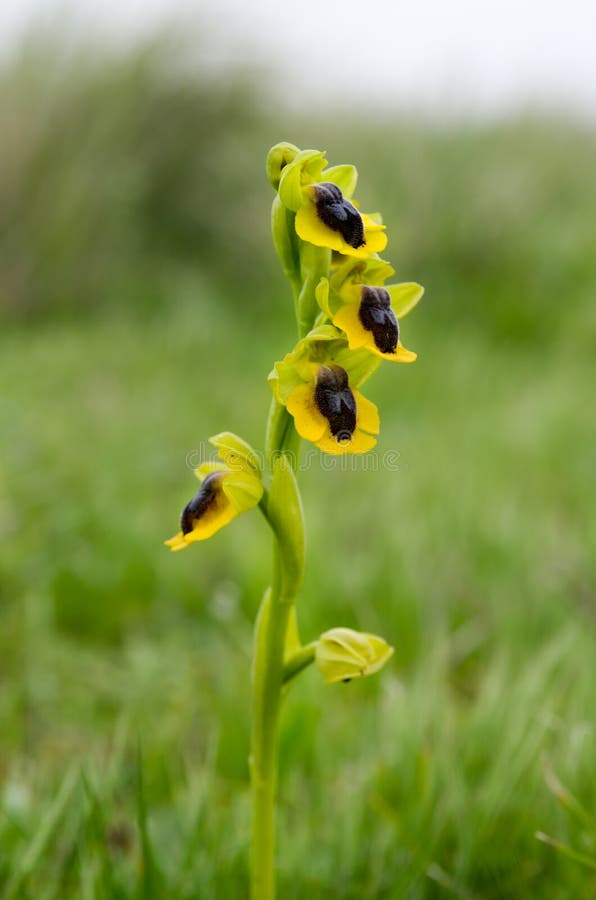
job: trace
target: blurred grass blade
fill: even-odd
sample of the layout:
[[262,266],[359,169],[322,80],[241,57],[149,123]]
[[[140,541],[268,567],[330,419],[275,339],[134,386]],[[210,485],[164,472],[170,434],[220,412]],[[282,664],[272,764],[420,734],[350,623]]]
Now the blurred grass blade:
[[157,865],[148,829],[147,807],[145,793],[142,752],[139,746],[137,757],[137,819],[141,848],[141,867],[138,896],[140,900],[157,900],[160,896],[161,874]]
[[20,862],[16,867],[12,878],[7,887],[5,900],[10,900],[18,894],[25,882],[36,869],[46,849],[53,839],[61,823],[65,811],[79,781],[79,765],[72,767],[64,778],[59,791],[55,799]]
[[477,900],[474,894],[470,893],[466,888],[458,884],[442,867],[435,863],[431,863],[426,872],[428,878],[432,881],[449,891],[461,900]]
[[596,860],[564,844],[560,841],[540,831],[535,833],[535,838],[560,852],[569,858],[595,871],[596,871]]
[[550,763],[547,761],[544,765],[544,778],[549,791],[553,794],[563,807],[578,819],[590,833],[596,836],[596,821],[579,801],[559,779]]

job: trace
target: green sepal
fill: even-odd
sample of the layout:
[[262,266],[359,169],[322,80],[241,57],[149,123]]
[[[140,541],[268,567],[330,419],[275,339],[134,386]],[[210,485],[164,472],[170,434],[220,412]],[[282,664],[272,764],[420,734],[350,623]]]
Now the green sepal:
[[322,277],[319,282],[315,290],[315,296],[321,310],[325,313],[327,317],[331,318],[332,313],[329,306],[329,300],[330,288],[329,279],[326,277]]
[[303,187],[320,180],[321,173],[326,163],[325,153],[315,150],[304,150],[298,152],[292,162],[285,166],[281,175],[278,191],[283,204],[289,209],[296,212],[304,202]]
[[357,170],[354,165],[347,164],[330,167],[324,170],[321,174],[321,181],[331,182],[339,187],[344,197],[351,198],[356,190],[358,175]]
[[209,438],[209,443],[217,448],[219,457],[224,461],[228,468],[233,469],[244,469],[248,468],[256,472],[260,472],[260,465],[259,458],[255,450],[245,441],[237,435],[231,432],[222,432]]
[[323,362],[326,358],[326,342],[335,340],[342,335],[333,325],[321,325],[313,329],[297,343],[293,351],[285,356],[283,360],[276,362],[268,377],[268,381],[276,399],[284,405],[292,390],[309,379],[313,362]]
[[341,331],[331,324],[322,324],[312,329],[283,360],[277,362],[267,378],[276,399],[280,403],[285,404],[290,393],[297,387],[311,378],[313,365],[334,363],[340,366],[347,372],[351,386],[357,388],[370,378],[381,364],[381,359],[365,349],[350,350],[345,337]]
[[407,315],[417,304],[424,294],[424,288],[420,285],[416,283],[399,283],[401,284],[389,285],[386,288],[391,298],[391,304],[394,312],[398,319]]
[[300,151],[295,145],[287,142],[280,142],[272,147],[267,155],[266,166],[267,176],[273,188],[277,191],[279,184],[282,172],[287,165],[292,162]]
[[349,350],[346,344],[334,354],[333,361],[347,372],[349,378],[350,386],[354,388],[359,388],[374,374],[381,364],[381,359],[364,348],[356,350]]
[[264,488],[259,478],[254,474],[248,471],[232,471],[223,479],[221,484],[222,490],[239,513],[248,511],[258,505],[262,498],[264,492]]
[[349,260],[338,267],[332,275],[330,281],[331,290],[337,293],[341,292],[342,288],[348,281],[355,284],[365,284],[373,286],[382,286],[387,278],[395,274],[394,268],[388,263],[380,258],[372,257],[363,260],[359,259]]
[[289,353],[282,361],[276,362],[268,377],[268,382],[273,392],[274,397],[278,404],[285,406],[288,397],[292,391],[308,378],[302,377],[300,361],[289,361],[289,357],[295,356]]
[[332,684],[370,675],[382,668],[394,652],[392,647],[382,638],[376,635],[356,631],[347,628],[339,627],[323,633],[315,645],[315,662],[326,683]]
[[342,331],[331,324],[324,324],[312,329],[309,333],[297,347],[308,354],[309,361],[323,364],[334,363],[340,366],[347,372],[351,387],[359,388],[377,369],[381,363],[381,359],[371,354],[366,349],[350,350],[346,339]]

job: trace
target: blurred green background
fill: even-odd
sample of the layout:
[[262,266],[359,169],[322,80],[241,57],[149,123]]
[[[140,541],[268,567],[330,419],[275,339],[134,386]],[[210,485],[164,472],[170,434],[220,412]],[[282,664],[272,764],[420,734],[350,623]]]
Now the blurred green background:
[[[443,898],[581,900],[595,892],[596,829],[587,812],[596,804],[595,504],[596,134],[584,126],[546,117],[435,126],[406,117],[293,116],[267,102],[265,90],[245,72],[191,75],[159,40],[126,54],[31,41],[0,72],[0,301],[1,311],[0,656],[1,896],[32,898],[245,898],[250,793],[247,770],[251,626],[270,569],[270,536],[257,513],[245,516],[206,544],[173,556],[162,547],[195,487],[189,463],[209,435],[230,428],[260,447],[269,399],[266,374],[294,341],[291,301],[267,232],[271,192],[263,171],[267,147],[281,139],[328,150],[330,162],[358,165],[362,208],[382,210],[391,236],[387,253],[402,280],[420,280],[427,296],[403,326],[404,343],[420,353],[414,367],[383,367],[367,389],[383,416],[379,450],[398,453],[395,471],[315,462],[301,474],[308,533],[307,574],[298,614],[305,640],[338,623],[382,633],[397,649],[390,666],[377,678],[329,689],[309,670],[287,696],[281,743],[279,896],[358,900]],[[537,840],[543,830],[585,857],[586,866]],[[557,788],[555,772],[585,812]]]

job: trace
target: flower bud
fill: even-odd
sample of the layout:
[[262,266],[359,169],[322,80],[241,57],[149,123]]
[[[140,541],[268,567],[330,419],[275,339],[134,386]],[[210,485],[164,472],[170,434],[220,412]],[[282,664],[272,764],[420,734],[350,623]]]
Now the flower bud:
[[394,652],[392,647],[381,637],[371,634],[359,632],[339,626],[323,633],[316,644],[315,662],[325,681],[330,684],[372,674],[381,669]]
[[286,165],[292,162],[299,150],[295,145],[285,142],[281,142],[272,147],[267,156],[266,166],[267,176],[272,186],[276,191],[278,188],[282,172]]

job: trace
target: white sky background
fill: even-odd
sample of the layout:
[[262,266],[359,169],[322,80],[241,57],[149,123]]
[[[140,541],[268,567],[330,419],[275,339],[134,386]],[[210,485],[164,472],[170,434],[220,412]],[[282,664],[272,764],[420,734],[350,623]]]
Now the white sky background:
[[69,0],[0,0],[0,54],[11,52],[30,23],[70,26],[73,20],[86,35],[93,29],[114,41],[130,41],[153,33],[163,25],[181,23],[187,40],[197,33],[197,46],[202,46],[207,22],[207,47],[211,65],[222,66],[237,57],[276,74],[276,86],[298,105],[335,102],[352,108],[364,102],[382,106],[404,106],[444,116],[469,113],[490,115],[530,106],[581,113],[596,122],[596,0],[486,0],[408,0],[253,0]]

